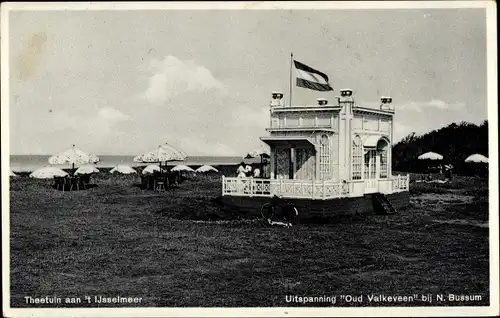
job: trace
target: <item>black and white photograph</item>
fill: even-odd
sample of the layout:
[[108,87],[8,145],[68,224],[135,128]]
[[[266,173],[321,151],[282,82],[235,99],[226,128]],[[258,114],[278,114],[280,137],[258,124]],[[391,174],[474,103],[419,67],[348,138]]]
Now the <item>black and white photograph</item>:
[[2,238],[3,316],[28,317],[290,316],[494,316],[499,314],[498,173],[498,131],[496,3],[492,1],[338,2],[211,2],[1,3]]

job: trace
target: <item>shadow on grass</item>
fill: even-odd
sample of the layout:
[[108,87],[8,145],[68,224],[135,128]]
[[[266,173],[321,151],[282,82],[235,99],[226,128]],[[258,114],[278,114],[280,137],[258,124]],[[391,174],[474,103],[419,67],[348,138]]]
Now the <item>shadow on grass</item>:
[[[96,184],[88,184],[84,186],[86,187],[85,188],[81,188],[78,190],[68,186],[64,188],[64,192],[71,191],[83,191],[92,189],[100,187]],[[55,185],[52,185],[51,188],[58,191],[63,191],[62,189],[58,189]]]
[[[235,206],[227,205],[223,204],[222,197],[219,196],[210,198],[191,198],[189,206],[180,206],[161,209],[155,212],[156,214],[174,219],[202,221],[236,221],[249,220],[253,221],[262,220],[259,209],[248,211],[242,211]],[[300,216],[299,224],[327,224],[331,223],[342,224],[348,224],[352,223],[365,222],[369,216],[359,213],[355,213],[351,215],[332,215],[328,212],[323,214],[304,214]]]

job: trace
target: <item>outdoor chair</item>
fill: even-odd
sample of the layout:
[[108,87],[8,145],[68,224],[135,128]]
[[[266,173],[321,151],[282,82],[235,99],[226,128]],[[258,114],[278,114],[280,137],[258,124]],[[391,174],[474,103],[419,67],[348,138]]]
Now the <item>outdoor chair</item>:
[[144,190],[149,189],[149,183],[150,177],[148,176],[141,176],[141,189]]
[[173,172],[168,175],[168,180],[169,184],[174,185],[178,185],[180,180],[179,181],[180,174],[177,172]]
[[75,176],[77,177],[72,177],[70,181],[71,183],[71,190],[77,189],[75,190],[79,191],[80,189],[81,186],[84,190],[86,188],[84,184],[81,180],[79,176]]
[[56,190],[60,190],[64,191],[65,183],[65,178],[63,177],[56,177],[58,176],[54,177],[55,186]]
[[155,179],[155,186],[154,190],[157,191],[161,192],[162,191],[166,191],[166,186],[167,178],[164,176],[157,176]]
[[89,183],[90,185],[90,174],[83,174],[79,176],[80,180],[84,187],[86,187]]
[[71,189],[72,184],[71,181],[71,177],[69,176],[65,176],[64,179],[64,189],[72,190]]
[[88,186],[89,182],[90,179],[88,174],[80,176],[79,177],[78,175],[77,180],[79,187],[80,187],[85,190],[87,189],[87,184]]

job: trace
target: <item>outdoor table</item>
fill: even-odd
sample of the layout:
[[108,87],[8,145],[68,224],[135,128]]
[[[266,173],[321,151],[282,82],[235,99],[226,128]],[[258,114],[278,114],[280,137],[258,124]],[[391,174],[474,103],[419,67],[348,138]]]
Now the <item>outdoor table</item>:
[[153,174],[141,176],[141,181],[142,189],[149,190],[155,190],[157,185],[157,180],[165,178],[165,187],[168,188],[169,184],[169,174],[167,173],[155,173]]
[[86,189],[86,184],[88,184],[88,182],[89,178],[77,176],[67,176],[65,177],[54,177],[55,187],[58,190],[63,190],[61,191],[70,190],[68,191],[75,190]]
[[153,190],[154,188],[154,179],[153,175],[143,175],[145,176],[141,176],[141,185],[142,189],[147,190]]

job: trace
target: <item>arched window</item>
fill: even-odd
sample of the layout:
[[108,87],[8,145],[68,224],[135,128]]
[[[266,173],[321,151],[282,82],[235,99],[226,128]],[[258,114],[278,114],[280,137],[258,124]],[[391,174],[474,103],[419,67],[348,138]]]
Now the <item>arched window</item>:
[[377,145],[377,150],[380,155],[380,178],[387,178],[388,176],[388,147],[389,149],[388,141],[384,139],[380,139]]
[[361,138],[357,135],[353,138],[352,149],[352,170],[351,168],[352,177],[351,175],[352,180],[360,180],[362,179],[362,175],[363,153],[363,146],[361,140]]
[[320,179],[323,180],[327,180],[331,178],[330,175],[330,141],[328,136],[327,135],[323,135],[321,136],[320,145]]
[[380,178],[387,178],[388,170],[387,153],[387,149],[385,149],[380,152]]

